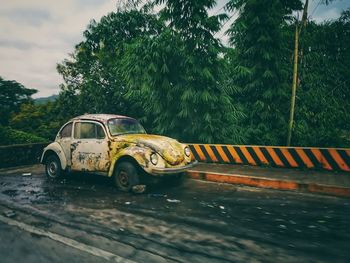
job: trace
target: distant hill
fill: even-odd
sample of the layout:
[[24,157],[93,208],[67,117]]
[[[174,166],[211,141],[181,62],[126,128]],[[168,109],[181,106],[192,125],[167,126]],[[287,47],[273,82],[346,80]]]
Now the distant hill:
[[39,104],[44,104],[50,101],[51,102],[55,101],[58,97],[58,95],[53,95],[46,97],[42,97],[35,99],[34,100],[35,104],[41,105]]

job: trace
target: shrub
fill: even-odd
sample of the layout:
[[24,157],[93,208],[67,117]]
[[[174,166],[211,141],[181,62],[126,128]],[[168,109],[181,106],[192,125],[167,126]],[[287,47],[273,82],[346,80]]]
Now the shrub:
[[41,143],[48,142],[48,140],[44,138],[25,132],[13,129],[8,127],[0,126],[0,145],[24,144],[29,143]]

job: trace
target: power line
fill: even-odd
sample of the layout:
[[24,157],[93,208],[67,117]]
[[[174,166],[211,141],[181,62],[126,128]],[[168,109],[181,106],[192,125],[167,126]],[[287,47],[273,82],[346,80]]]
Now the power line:
[[[236,10],[228,19],[222,26],[222,30],[226,24],[237,14],[238,10]],[[214,36],[220,32],[221,32],[221,30],[217,32],[212,36]],[[221,38],[223,36],[222,34]]]
[[226,4],[223,5],[223,6],[214,13],[214,16],[218,14],[221,10],[225,8]]
[[316,6],[313,10],[310,16],[308,17],[311,18],[312,17],[314,13],[321,3],[321,0],[319,0],[318,4]]

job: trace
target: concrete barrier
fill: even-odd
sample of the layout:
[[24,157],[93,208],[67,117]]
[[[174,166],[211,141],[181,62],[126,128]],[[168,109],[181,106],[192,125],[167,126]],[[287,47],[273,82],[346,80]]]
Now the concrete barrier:
[[290,147],[268,146],[225,145],[213,144],[190,144],[190,147],[196,159],[201,162],[213,163],[255,165],[256,166],[263,165],[275,167],[296,168],[320,169],[350,172],[350,149],[340,148],[326,148],[304,147]]
[[6,146],[0,146],[0,168],[12,167],[17,166],[32,164],[38,163],[44,147],[48,146],[48,143],[37,143],[33,144],[10,145]]

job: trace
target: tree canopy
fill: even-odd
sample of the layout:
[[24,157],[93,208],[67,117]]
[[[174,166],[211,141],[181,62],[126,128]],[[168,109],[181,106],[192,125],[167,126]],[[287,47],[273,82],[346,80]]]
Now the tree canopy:
[[10,118],[11,114],[18,112],[22,104],[32,101],[31,96],[37,92],[38,90],[25,88],[23,85],[13,80],[5,80],[0,75],[0,125],[7,125]]
[[232,24],[228,31],[230,38],[230,42],[235,48],[233,63],[230,74],[233,84],[238,92],[234,95],[245,111],[246,117],[244,120],[244,125],[248,139],[251,144],[260,144],[283,145],[286,137],[286,132],[288,112],[289,90],[291,79],[289,70],[291,67],[290,59],[292,54],[288,48],[288,43],[290,40],[290,35],[286,35],[282,28],[290,19],[292,12],[301,9],[302,5],[300,0],[287,1],[275,0],[231,0],[228,4],[230,9],[239,11],[238,17]]
[[[64,80],[59,97],[55,102],[41,105],[33,104],[31,97],[36,90],[27,89],[18,83],[1,79],[1,124],[52,139],[60,125],[74,116],[86,113],[114,113],[126,115],[139,119],[149,132],[171,136],[185,142],[279,145],[284,145],[286,140],[292,80],[294,32],[297,12],[302,9],[302,0],[229,0],[224,8],[216,8],[216,0],[149,0],[145,6],[136,0],[131,4],[103,16],[100,21],[92,21],[85,30],[83,40],[75,46],[74,52],[56,66]],[[350,101],[350,8],[339,19],[318,23],[309,20],[300,37],[298,85],[295,112],[295,123],[291,145],[350,147],[350,114],[348,110]],[[239,17],[229,25],[227,32],[230,41],[225,45],[218,36],[235,14]]]

